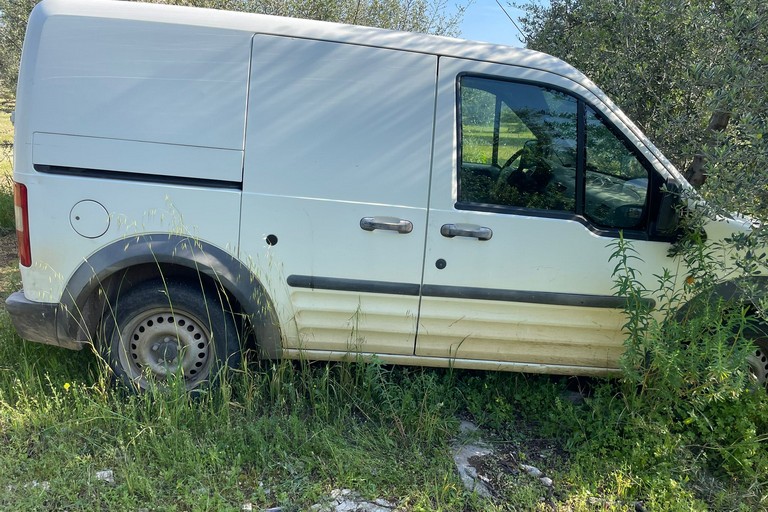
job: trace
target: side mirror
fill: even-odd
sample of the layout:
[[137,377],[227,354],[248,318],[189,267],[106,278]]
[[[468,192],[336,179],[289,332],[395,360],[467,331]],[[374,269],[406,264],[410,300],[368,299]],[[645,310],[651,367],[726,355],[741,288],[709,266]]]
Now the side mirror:
[[665,185],[660,196],[660,203],[653,231],[659,235],[673,237],[676,233],[680,225],[682,204],[681,199],[681,187],[677,183],[670,179]]

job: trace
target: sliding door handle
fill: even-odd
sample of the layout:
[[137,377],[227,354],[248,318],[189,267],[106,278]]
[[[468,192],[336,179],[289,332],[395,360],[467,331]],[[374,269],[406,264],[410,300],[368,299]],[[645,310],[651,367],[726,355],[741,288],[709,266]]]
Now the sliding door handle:
[[441,234],[445,237],[452,238],[457,236],[475,238],[482,241],[486,241],[491,239],[493,234],[492,230],[490,228],[473,225],[459,224],[444,224],[440,230]]
[[360,220],[360,227],[364,230],[368,231],[381,230],[386,230],[395,231],[402,234],[410,233],[413,229],[413,225],[411,221],[392,217],[365,217]]

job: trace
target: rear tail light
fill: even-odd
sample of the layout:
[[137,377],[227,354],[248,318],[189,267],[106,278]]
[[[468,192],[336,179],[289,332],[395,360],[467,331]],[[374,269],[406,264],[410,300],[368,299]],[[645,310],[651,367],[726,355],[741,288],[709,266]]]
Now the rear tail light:
[[29,230],[28,203],[27,190],[26,186],[20,183],[14,183],[14,196],[15,218],[19,258],[21,266],[30,267],[32,262],[31,257]]

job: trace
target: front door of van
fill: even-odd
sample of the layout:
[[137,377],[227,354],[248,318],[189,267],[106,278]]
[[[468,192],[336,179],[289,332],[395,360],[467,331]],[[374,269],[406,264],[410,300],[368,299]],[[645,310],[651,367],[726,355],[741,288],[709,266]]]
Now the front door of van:
[[587,89],[562,76],[522,68],[444,58],[439,59],[438,114],[425,265],[416,353],[420,356],[506,362],[523,369],[576,374],[575,368],[616,368],[622,351],[622,300],[614,296],[611,254],[621,231],[639,253],[641,277],[652,287],[655,273],[673,262],[666,256],[669,243],[648,239],[659,177],[651,161],[629,142],[629,137],[615,126],[613,115]]

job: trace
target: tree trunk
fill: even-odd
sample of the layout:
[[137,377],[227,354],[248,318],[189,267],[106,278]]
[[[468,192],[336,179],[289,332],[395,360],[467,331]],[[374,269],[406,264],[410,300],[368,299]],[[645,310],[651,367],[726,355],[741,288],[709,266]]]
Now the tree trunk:
[[[698,189],[705,183],[707,176],[705,168],[706,161],[703,152],[695,155],[693,160],[689,167],[685,171],[684,176],[694,187]],[[716,132],[721,132],[726,129],[730,121],[731,113],[719,109],[712,113],[707,129],[707,145],[711,147],[713,140],[713,134]]]

